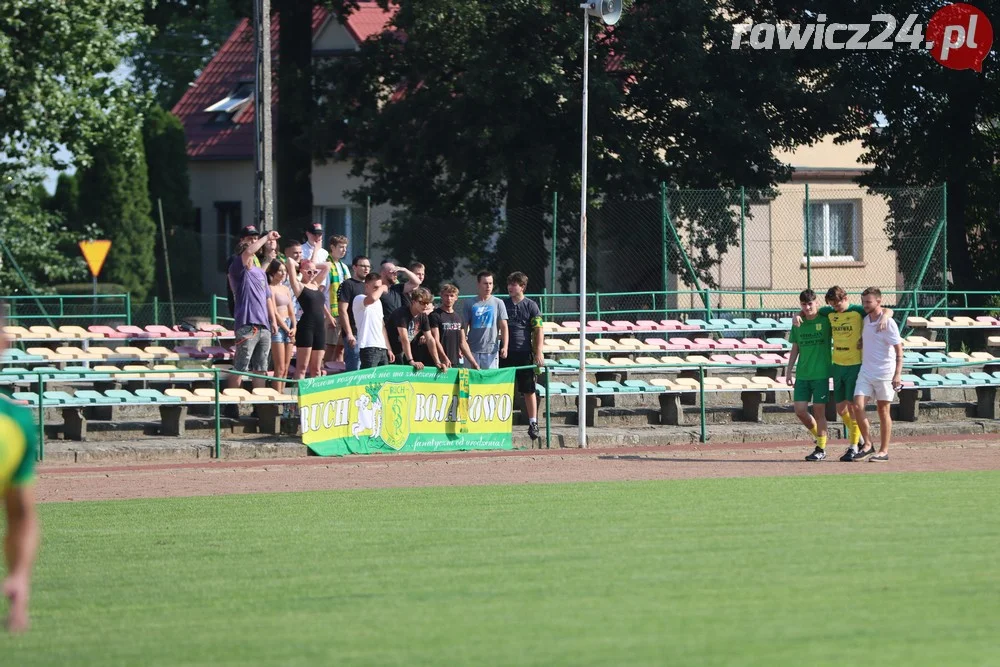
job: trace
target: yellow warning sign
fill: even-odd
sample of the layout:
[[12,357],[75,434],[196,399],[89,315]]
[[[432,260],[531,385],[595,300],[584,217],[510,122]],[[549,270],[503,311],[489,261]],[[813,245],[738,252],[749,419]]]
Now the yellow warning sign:
[[95,241],[80,241],[78,244],[92,274],[95,278],[99,275],[111,247],[111,240],[97,240]]

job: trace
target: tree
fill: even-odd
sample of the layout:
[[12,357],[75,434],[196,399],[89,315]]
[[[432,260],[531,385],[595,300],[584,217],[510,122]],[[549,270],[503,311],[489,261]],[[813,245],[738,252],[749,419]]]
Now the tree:
[[63,168],[55,156],[61,146],[66,147],[81,164],[86,162],[90,147],[100,136],[125,137],[134,126],[138,101],[128,82],[112,74],[130,52],[136,40],[145,33],[138,4],[133,0],[75,0],[71,2],[37,2],[29,0],[0,0],[0,80],[3,91],[0,106],[0,153],[6,157],[0,165],[0,175],[47,167]]
[[237,19],[234,9],[243,3],[232,0],[144,0],[142,21],[149,29],[141,40],[137,41],[130,59],[133,68],[132,79],[138,90],[153,94],[157,103],[165,109],[171,109],[179,100],[200,71],[234,29]]
[[[151,206],[150,214],[155,228],[159,229],[159,206],[162,202],[163,217],[171,263],[171,275],[175,295],[196,295],[202,292],[200,264],[191,262],[186,250],[197,243],[197,232],[194,227],[194,210],[189,196],[190,188],[184,129],[179,119],[161,107],[153,106],[147,113],[144,119],[142,134],[148,178],[148,189]],[[156,294],[161,297],[169,296],[161,233],[156,232]]]
[[[861,139],[865,148],[864,159],[873,169],[859,180],[877,192],[887,193],[899,186],[919,188],[947,183],[947,232],[948,266],[955,290],[992,290],[1000,281],[1000,172],[997,168],[1000,142],[995,123],[1000,117],[1000,79],[994,61],[987,62],[981,73],[972,70],[956,71],[943,67],[923,48],[911,50],[905,43],[888,50],[838,51],[828,71],[829,81],[853,104],[840,123],[842,140]],[[885,225],[902,257],[907,236],[920,238],[927,244],[940,218],[942,193],[910,190],[890,195],[891,215]],[[863,2],[837,6],[837,20],[844,23],[869,21],[872,13],[890,13],[901,21],[915,13],[921,26],[941,6],[935,3],[898,0],[890,3]],[[975,3],[987,16],[998,16],[1000,1]],[[920,267],[912,256],[904,266],[908,283],[914,281]]]
[[10,295],[51,292],[54,286],[64,283],[83,282],[90,276],[78,249],[67,252],[80,238],[79,234],[66,229],[59,214],[53,211],[38,175],[9,180],[0,192],[0,237],[10,254],[0,254],[0,293]]
[[60,173],[58,177],[55,191],[52,197],[46,201],[45,208],[51,212],[59,214],[64,224],[70,229],[80,231],[83,227],[83,223],[79,216],[79,181],[75,174]]
[[82,195],[79,208],[82,219],[103,229],[112,245],[102,276],[107,280],[125,286],[131,293],[134,300],[142,302],[153,283],[155,266],[156,228],[150,216],[150,203],[145,159],[141,134],[134,129],[127,138],[132,148],[119,149],[119,141],[109,139],[98,144],[94,149],[92,163],[80,174],[80,188]]
[[[544,275],[548,221],[539,214],[531,224],[507,225],[512,212],[548,210],[552,192],[579,192],[582,14],[575,2],[421,0],[401,4],[389,32],[367,41],[356,58],[343,59],[319,74],[319,92],[327,98],[317,145],[327,156],[352,161],[352,173],[365,181],[354,195],[403,209],[389,227],[389,245],[397,256],[416,251],[435,279],[452,275],[458,256],[489,262],[497,269],[514,264],[531,275]],[[592,21],[590,84],[590,156],[589,199],[595,204],[656,196],[661,181],[702,188],[740,184],[763,189],[787,177],[787,169],[773,158],[773,148],[815,141],[833,124],[838,107],[822,90],[802,82],[815,66],[813,54],[740,52],[731,50],[732,22],[722,11],[738,12],[732,3],[705,0],[675,3],[637,0],[612,31]],[[720,252],[736,241],[730,208],[723,214],[695,209],[675,218],[705,258],[697,264],[701,279],[712,284],[709,270]],[[646,288],[661,283],[659,265],[628,273],[620,289]],[[559,224],[561,237],[576,237],[578,214],[564,197]],[[763,20],[791,15],[782,3],[746,3]],[[681,259],[674,255],[670,269],[682,272]],[[656,207],[654,228],[659,245],[659,215]],[[632,232],[618,225],[608,233]]]

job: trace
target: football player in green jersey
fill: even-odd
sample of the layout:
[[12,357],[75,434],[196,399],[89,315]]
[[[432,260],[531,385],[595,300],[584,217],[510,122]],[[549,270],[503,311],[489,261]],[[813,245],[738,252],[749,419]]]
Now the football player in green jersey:
[[[10,601],[6,627],[12,632],[24,632],[29,626],[28,606],[30,594],[31,573],[40,538],[40,532],[36,514],[33,487],[35,456],[37,447],[35,426],[29,410],[0,395],[0,487],[6,512],[7,529],[4,544],[4,550],[7,570],[2,586],[4,596]],[[0,353],[7,348],[6,337],[0,332]]]

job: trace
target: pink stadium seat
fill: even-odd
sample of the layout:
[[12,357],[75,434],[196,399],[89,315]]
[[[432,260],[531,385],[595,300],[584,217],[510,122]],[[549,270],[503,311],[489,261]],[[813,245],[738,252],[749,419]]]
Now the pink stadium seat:
[[761,362],[761,357],[751,354],[747,354],[735,354],[734,357],[738,362],[746,364],[751,364],[755,365]]
[[173,350],[179,354],[186,355],[193,359],[207,359],[212,356],[203,349],[193,346],[180,345],[175,347]]
[[651,320],[642,319],[636,321],[637,327],[643,330],[654,331],[658,331],[667,330],[667,327],[663,326],[663,325]]
[[709,356],[710,360],[714,363],[722,363],[729,364],[735,360],[732,356],[723,354],[713,354]]
[[985,323],[990,326],[996,327],[1000,327],[1000,319],[995,318],[988,316],[978,316],[976,319],[977,321]]
[[186,332],[176,332],[169,327],[164,325],[148,325],[145,329],[148,333],[157,337],[179,338],[191,336]]
[[690,331],[699,330],[699,327],[695,325],[689,325],[677,320],[662,320],[661,323],[670,330],[679,330]]
[[212,337],[212,333],[204,331],[186,332],[178,326],[171,327],[175,333],[185,333],[191,336],[191,337],[206,338]]
[[779,350],[783,347],[777,344],[773,344],[758,338],[745,338],[742,342],[746,345],[752,345],[753,349],[770,350]]
[[563,322],[563,326],[568,329],[571,329],[575,331],[579,331],[579,321],[574,320],[572,321]]
[[106,338],[121,339],[128,338],[128,334],[122,333],[109,326],[103,325],[92,325],[87,327],[87,330],[93,333],[97,333],[102,335]]
[[613,326],[616,327],[615,331],[633,331],[639,328],[637,324],[632,322],[620,320],[615,320],[611,322]]
[[724,350],[735,350],[741,348],[740,342],[738,340],[730,338],[721,338],[715,341],[717,349]]
[[771,353],[765,353],[760,355],[760,363],[771,364],[779,364],[786,363],[786,361],[782,355]]
[[693,339],[695,346],[691,349],[708,350],[713,350],[719,347],[718,343],[714,339],[702,337]]
[[130,338],[156,338],[161,337],[160,334],[151,333],[137,326],[131,325],[124,325],[117,327],[118,331],[126,335]]
[[587,321],[587,329],[591,331],[599,331],[601,332],[610,331],[612,327],[609,323],[597,320]]
[[211,346],[203,348],[203,352],[211,358],[218,360],[224,360],[232,357],[233,353],[231,349],[219,346]]

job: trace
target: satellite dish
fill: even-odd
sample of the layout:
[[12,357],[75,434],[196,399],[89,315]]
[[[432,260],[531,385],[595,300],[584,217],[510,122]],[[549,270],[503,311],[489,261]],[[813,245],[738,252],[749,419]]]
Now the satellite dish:
[[586,9],[587,13],[602,20],[607,25],[613,25],[617,23],[621,16],[623,0],[592,0],[581,5]]

